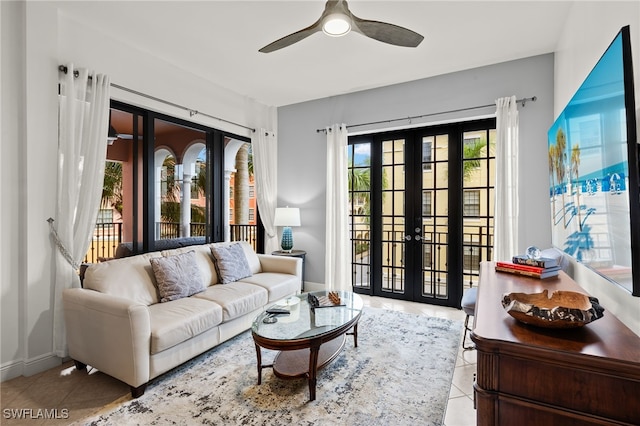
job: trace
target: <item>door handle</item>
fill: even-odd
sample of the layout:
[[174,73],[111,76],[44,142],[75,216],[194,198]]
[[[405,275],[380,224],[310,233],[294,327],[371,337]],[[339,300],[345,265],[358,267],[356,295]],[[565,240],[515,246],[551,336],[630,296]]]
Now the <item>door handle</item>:
[[409,241],[413,238],[409,235],[405,235],[404,239],[407,241]]
[[419,235],[415,235],[415,237],[414,237],[416,241],[419,241],[423,238]]

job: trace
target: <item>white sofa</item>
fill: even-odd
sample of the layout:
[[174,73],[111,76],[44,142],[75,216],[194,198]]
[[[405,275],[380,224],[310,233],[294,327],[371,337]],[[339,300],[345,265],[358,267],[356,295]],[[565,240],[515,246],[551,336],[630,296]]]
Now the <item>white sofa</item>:
[[[143,254],[91,265],[85,272],[82,288],[66,289],[63,294],[64,311],[69,355],[80,370],[89,365],[130,385],[133,398],[141,396],[150,380],[250,328],[255,317],[267,307],[300,292],[302,260],[298,258],[256,254],[247,242],[242,245],[251,275],[233,282],[220,284],[210,246],[220,247],[231,243],[216,243]],[[161,303],[151,259],[183,254],[191,251],[196,251],[188,254],[190,261],[194,258],[205,290],[190,296]]]

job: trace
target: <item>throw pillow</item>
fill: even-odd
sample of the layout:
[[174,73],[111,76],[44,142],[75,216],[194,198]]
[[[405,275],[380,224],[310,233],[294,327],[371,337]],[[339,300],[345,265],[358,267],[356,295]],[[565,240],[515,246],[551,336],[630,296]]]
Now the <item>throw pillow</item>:
[[211,250],[218,275],[222,284],[230,283],[252,275],[246,256],[242,247],[239,243],[234,244],[211,246]]
[[150,259],[160,297],[160,302],[166,302],[190,296],[206,289],[197,264],[195,251],[190,251],[185,253],[163,257],[159,257]]

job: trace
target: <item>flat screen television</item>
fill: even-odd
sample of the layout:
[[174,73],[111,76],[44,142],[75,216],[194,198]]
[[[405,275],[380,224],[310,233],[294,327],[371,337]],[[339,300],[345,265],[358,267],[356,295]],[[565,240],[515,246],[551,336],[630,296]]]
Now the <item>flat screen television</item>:
[[639,163],[633,76],[629,26],[622,28],[555,122],[548,132],[549,170],[553,244],[599,274],[623,287],[635,296],[640,296],[640,216]]

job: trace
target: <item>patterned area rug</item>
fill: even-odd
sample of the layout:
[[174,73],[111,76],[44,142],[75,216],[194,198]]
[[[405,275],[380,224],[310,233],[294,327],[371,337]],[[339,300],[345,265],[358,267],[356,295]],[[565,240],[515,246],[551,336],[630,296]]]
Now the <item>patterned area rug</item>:
[[[345,347],[337,359],[318,373],[317,400],[309,402],[307,380],[281,380],[269,369],[263,369],[263,385],[257,385],[256,354],[251,335],[248,331],[201,355],[152,381],[143,396],[135,400],[126,397],[105,408],[93,417],[85,420],[81,424],[104,425],[146,424],[277,425],[442,425],[444,417],[459,345],[462,326],[460,322],[366,307],[358,326],[358,347],[354,349],[352,336],[348,336]],[[263,364],[270,363],[274,353],[263,349]]]

